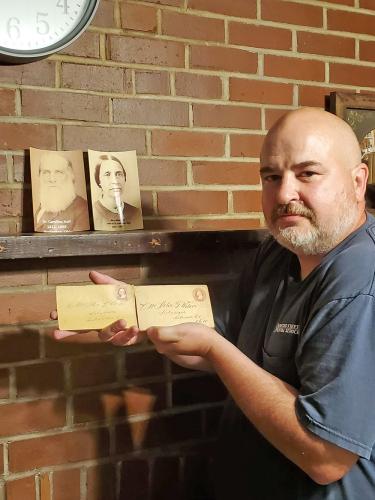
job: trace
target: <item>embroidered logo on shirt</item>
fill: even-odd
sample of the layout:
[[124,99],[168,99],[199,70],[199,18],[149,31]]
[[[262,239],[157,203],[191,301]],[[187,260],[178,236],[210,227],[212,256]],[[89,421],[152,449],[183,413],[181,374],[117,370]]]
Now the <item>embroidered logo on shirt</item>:
[[286,323],[277,323],[274,333],[287,333],[297,335],[301,334],[300,333],[300,325],[296,324]]

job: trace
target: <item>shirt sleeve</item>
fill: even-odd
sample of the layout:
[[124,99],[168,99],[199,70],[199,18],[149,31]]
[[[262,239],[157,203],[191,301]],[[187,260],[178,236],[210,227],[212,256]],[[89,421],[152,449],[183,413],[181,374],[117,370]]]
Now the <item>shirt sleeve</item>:
[[375,440],[375,399],[374,395],[375,377],[375,300],[372,295],[360,294],[353,298],[335,300],[320,309],[312,318],[303,333],[296,355],[296,363],[301,383],[300,394],[297,399],[296,409],[298,418],[307,429],[326,440],[369,460]]

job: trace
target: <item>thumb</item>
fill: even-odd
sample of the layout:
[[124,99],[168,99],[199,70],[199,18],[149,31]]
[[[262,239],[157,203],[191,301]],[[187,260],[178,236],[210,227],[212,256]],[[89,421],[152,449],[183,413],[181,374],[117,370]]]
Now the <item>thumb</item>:
[[92,282],[96,284],[123,284],[123,283],[105,274],[101,273],[97,271],[89,271],[89,276]]
[[164,342],[168,343],[177,342],[181,339],[177,329],[173,326],[169,327],[152,327],[148,328],[146,332],[149,339],[153,342]]

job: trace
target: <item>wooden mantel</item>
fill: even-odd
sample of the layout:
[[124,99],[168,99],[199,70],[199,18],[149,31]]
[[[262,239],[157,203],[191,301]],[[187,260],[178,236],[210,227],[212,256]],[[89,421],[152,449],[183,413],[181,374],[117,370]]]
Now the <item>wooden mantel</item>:
[[78,256],[163,253],[174,251],[185,251],[190,249],[227,247],[228,249],[238,246],[255,246],[268,234],[265,229],[253,230],[198,231],[170,231],[166,230],[156,231],[143,230],[139,231],[129,231],[125,233],[106,233],[90,232],[57,234],[51,233],[36,233],[11,235],[0,235],[0,260]]

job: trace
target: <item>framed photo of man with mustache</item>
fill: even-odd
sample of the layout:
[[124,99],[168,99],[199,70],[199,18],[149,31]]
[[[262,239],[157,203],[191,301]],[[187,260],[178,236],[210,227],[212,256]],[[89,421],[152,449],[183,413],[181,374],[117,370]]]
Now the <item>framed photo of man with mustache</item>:
[[136,151],[116,152],[104,152],[88,150],[92,207],[94,226],[94,230],[111,231],[124,231],[143,228],[143,223],[138,173]]
[[61,232],[65,233],[83,231],[90,229],[87,195],[82,151],[53,151],[30,148],[30,157],[34,226],[35,232]]

